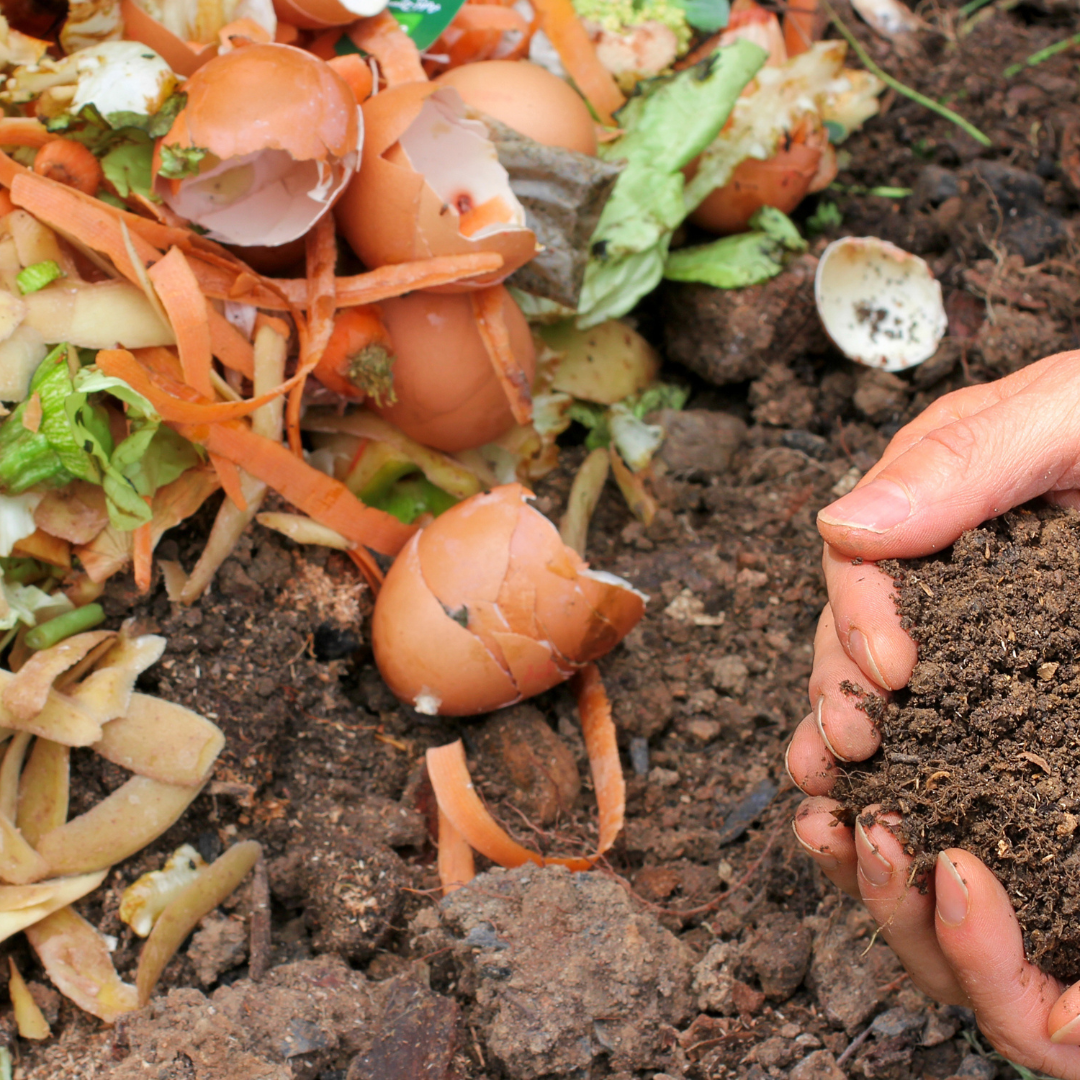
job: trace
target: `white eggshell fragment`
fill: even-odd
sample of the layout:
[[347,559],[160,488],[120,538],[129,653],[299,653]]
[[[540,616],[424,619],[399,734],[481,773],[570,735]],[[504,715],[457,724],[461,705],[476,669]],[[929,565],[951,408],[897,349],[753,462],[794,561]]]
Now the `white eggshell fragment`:
[[847,237],[831,243],[820,257],[815,280],[815,299],[818,313],[830,338],[847,357],[865,365],[893,372],[916,366],[933,356],[948,326],[940,285],[924,260],[876,237]]

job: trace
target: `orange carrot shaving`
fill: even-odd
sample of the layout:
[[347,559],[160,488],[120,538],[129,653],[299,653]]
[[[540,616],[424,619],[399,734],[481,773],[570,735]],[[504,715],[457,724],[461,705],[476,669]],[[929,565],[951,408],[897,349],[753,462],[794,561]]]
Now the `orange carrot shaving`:
[[0,188],[0,217],[4,216],[16,209],[6,188]]
[[101,164],[92,152],[80,143],[64,138],[55,138],[44,144],[35,155],[33,169],[35,173],[92,196],[96,193],[104,178]]
[[207,303],[206,308],[210,338],[211,351],[225,366],[241,373],[249,379],[253,378],[254,370],[253,347],[234,325],[211,305]]
[[328,343],[313,373],[324,386],[345,397],[356,400],[362,400],[366,393],[354,380],[352,372],[354,365],[373,350],[381,350],[385,356],[392,354],[392,344],[377,307],[370,305],[351,307],[338,314]]
[[149,592],[152,580],[153,528],[151,522],[147,522],[134,530],[132,555],[133,559],[133,572],[135,583],[139,593],[144,595]]
[[517,423],[523,425],[528,424],[532,417],[532,398],[528,377],[513,352],[503,312],[505,290],[497,286],[472,292],[473,308],[481,338]]
[[237,463],[212,452],[209,456],[223,488],[228,498],[239,511],[244,512],[248,511],[248,503],[244,492],[242,479]]
[[415,526],[407,526],[388,513],[365,505],[342,484],[311,466],[280,444],[256,435],[243,422],[213,424],[207,428],[176,425],[179,432],[192,441],[201,443],[211,452],[236,463],[272,488],[308,516],[336,531],[357,545],[365,545],[382,554],[395,555],[416,530]]
[[567,71],[600,120],[607,125],[614,124],[612,114],[626,102],[612,75],[600,63],[587,31],[579,19],[570,0],[535,0],[534,5],[539,16],[541,27],[550,39]]
[[471,881],[475,874],[475,867],[472,848],[455,828],[440,807],[438,811],[438,848],[437,863],[443,895],[447,895]]
[[596,666],[590,664],[575,676],[572,685],[576,693],[585,743],[598,804],[599,832],[596,853],[589,857],[566,858],[544,857],[516,842],[496,823],[481,801],[471,781],[461,740],[428,750],[426,757],[428,772],[440,810],[464,841],[497,864],[509,868],[532,862],[538,865],[561,865],[575,871],[588,870],[611,845],[622,828],[625,810],[625,788],[609,702]]
[[6,188],[10,189],[16,177],[23,175],[33,176],[32,172],[1,151],[0,152],[0,183]]
[[178,247],[174,247],[149,270],[150,278],[166,312],[176,337],[178,351],[186,382],[206,398],[214,398],[210,377],[212,361],[211,337],[206,314],[207,302],[183,253]]
[[48,131],[39,120],[27,117],[2,117],[0,121],[0,145],[39,148],[60,137]]
[[[533,28],[525,18],[513,8],[491,3],[469,3],[463,6],[432,48],[431,53],[446,55],[448,61],[438,64],[438,68],[453,68],[467,63],[492,59],[498,51],[499,59],[517,59],[527,54]],[[508,31],[518,33],[518,39],[509,51],[505,51],[504,36]]]
[[[501,267],[503,260],[499,253],[490,252],[462,255],[444,256],[385,266],[361,274],[336,278],[336,308],[374,303],[420,289],[430,289],[491,273]],[[240,300],[268,310],[287,310],[290,306],[305,307],[308,301],[308,279],[275,279],[271,282],[250,277],[250,287],[241,292],[232,291],[239,277],[236,271],[208,262],[200,251],[190,256],[191,266],[199,280],[204,295],[213,299]]]
[[361,546],[348,549],[347,553],[362,575],[372,592],[373,596],[377,596],[384,580],[384,576],[374,559],[366,548]]
[[616,730],[612,719],[610,703],[596,664],[591,662],[572,679],[571,688],[575,694],[597,802],[599,823],[597,851],[598,855],[608,850],[623,827],[625,808],[625,783],[618,753]]
[[337,72],[350,87],[358,104],[362,104],[371,96],[373,88],[373,78],[370,66],[359,56],[355,54],[350,54],[343,56],[333,56],[328,61],[330,67]]
[[364,52],[374,57],[388,86],[414,81],[428,81],[417,48],[398,22],[389,12],[385,11],[378,15],[360,20],[349,27],[346,32],[351,41]]

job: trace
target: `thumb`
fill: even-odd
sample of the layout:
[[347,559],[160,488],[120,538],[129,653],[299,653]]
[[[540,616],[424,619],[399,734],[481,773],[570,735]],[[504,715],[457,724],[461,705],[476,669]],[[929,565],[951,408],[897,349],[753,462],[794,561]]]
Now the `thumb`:
[[1018,385],[1016,391],[1008,394],[1009,379],[1000,384],[1006,396],[969,415],[960,416],[927,432],[855,490],[823,509],[818,516],[819,529],[827,543],[842,552],[870,559],[914,557],[936,551],[953,542],[964,531],[1046,492],[1072,490],[1080,485],[1080,412],[1074,407],[1080,390],[1080,352],[1052,358],[1036,378]]

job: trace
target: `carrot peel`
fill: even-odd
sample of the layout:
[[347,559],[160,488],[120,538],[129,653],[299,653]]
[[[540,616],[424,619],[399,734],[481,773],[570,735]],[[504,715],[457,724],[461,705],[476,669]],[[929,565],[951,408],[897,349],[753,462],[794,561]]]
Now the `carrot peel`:
[[514,420],[520,425],[529,424],[532,418],[532,397],[528,377],[513,351],[503,311],[505,292],[501,287],[496,286],[472,292],[473,307],[479,333],[510,407]]

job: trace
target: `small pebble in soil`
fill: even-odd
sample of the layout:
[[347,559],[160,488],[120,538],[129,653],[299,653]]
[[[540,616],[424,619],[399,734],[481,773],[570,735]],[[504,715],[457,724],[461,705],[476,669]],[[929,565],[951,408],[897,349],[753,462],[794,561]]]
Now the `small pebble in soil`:
[[867,695],[862,705],[882,730],[883,749],[868,762],[848,767],[843,797],[849,821],[871,803],[904,815],[899,832],[921,875],[929,872],[939,851],[956,846],[973,852],[993,870],[1005,886],[1022,927],[1026,954],[1032,962],[1068,983],[1080,977],[1080,799],[1076,796],[1080,767],[1075,751],[1080,729],[1080,512],[1043,506],[1015,511],[964,534],[950,549],[924,559],[880,564],[898,582],[900,620],[919,646],[919,660],[907,688],[889,703]]

